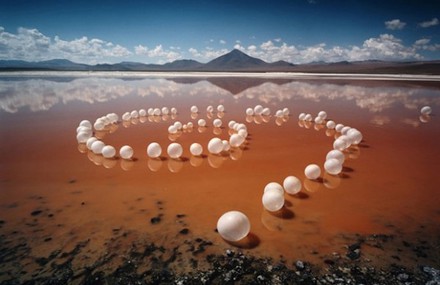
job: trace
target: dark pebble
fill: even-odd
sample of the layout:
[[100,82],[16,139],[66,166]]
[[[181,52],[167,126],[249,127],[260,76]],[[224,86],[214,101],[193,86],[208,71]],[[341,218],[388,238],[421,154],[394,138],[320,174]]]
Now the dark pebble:
[[32,212],[31,213],[32,216],[36,216],[42,213],[42,210],[36,210]]
[[325,258],[324,263],[329,265],[333,265],[336,263],[332,260],[330,259],[326,259]]
[[187,216],[184,214],[177,214],[176,217],[180,219],[181,218],[183,218]]
[[5,221],[4,220],[0,220],[0,225],[6,224],[5,223]]
[[51,218],[55,215],[53,214],[49,214],[48,217]]
[[52,238],[50,237],[47,238],[46,239],[45,237],[44,242],[48,242],[52,240]]
[[189,229],[187,228],[182,229],[179,233],[185,235],[189,233]]
[[159,216],[151,218],[150,222],[153,224],[157,224],[161,221],[161,217]]
[[77,182],[77,180],[76,179],[72,179],[68,181],[69,184],[73,184]]
[[81,205],[85,205],[85,202],[81,202]]

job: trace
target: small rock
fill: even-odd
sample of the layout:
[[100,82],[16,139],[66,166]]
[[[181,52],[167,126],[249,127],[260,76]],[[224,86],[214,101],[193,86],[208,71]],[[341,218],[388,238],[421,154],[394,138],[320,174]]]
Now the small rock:
[[299,260],[297,261],[296,261],[295,265],[298,270],[300,270],[300,271],[305,269],[305,265],[303,261]]
[[36,216],[42,213],[42,210],[36,210],[32,212],[31,213],[32,216]]
[[161,220],[162,219],[158,216],[156,217],[151,218],[150,222],[153,224],[158,224]]
[[398,280],[404,282],[408,280],[409,279],[409,275],[405,273],[400,273],[397,277]]
[[185,235],[189,233],[189,229],[187,228],[185,228],[181,230],[180,229],[179,233]]

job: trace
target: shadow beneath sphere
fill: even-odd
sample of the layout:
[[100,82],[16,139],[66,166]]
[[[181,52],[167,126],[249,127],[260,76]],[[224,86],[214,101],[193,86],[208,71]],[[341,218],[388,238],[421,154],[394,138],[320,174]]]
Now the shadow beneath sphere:
[[259,237],[253,233],[251,231],[247,236],[239,241],[233,242],[224,240],[227,242],[227,243],[235,247],[245,249],[252,249],[257,247],[260,243],[261,242]]

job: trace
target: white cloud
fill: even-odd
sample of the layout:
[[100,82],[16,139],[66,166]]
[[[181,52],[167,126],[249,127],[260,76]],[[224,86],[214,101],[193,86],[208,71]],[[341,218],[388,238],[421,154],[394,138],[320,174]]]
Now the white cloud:
[[434,52],[435,51],[439,51],[440,49],[440,44],[428,44],[432,41],[429,39],[423,38],[418,40],[414,43],[414,47],[417,49],[420,49]]
[[226,44],[226,41],[221,39],[219,42],[219,43],[223,45]]
[[214,50],[214,49],[207,47],[203,50],[200,51],[192,47],[188,49],[189,53],[191,54],[193,58],[202,62],[207,62],[220,56],[225,54],[230,50],[226,49]]
[[392,30],[400,30],[404,28],[406,24],[406,23],[401,21],[398,19],[392,19],[394,20],[386,21],[385,24],[386,28]]
[[139,45],[135,47],[135,51],[136,55],[147,56],[147,57],[155,59],[156,61],[161,63],[174,61],[178,59],[182,58],[182,56],[179,52],[175,51],[177,49],[173,48],[170,48],[170,50],[165,50],[162,45],[157,45],[154,49],[150,49],[147,47],[140,45]]
[[414,43],[414,45],[419,46],[428,44],[430,41],[430,39],[423,38],[418,40]]
[[431,27],[434,26],[439,25],[439,21],[438,18],[433,18],[433,19],[419,23],[419,26],[425,28]]

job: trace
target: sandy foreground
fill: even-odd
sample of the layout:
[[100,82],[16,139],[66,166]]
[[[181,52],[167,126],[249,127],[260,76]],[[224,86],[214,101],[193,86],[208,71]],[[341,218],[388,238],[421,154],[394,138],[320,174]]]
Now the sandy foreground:
[[[425,283],[439,278],[439,193],[435,177],[440,167],[439,132],[440,89],[433,84],[439,77],[392,77],[402,83],[377,81],[376,77],[320,75],[233,74],[234,78],[217,81],[206,80],[212,74],[206,74],[198,81],[165,80],[162,73],[128,80],[138,74],[100,73],[87,74],[38,73],[14,74],[20,81],[1,78],[1,126],[0,163],[0,228],[1,250],[0,281],[4,284],[18,284],[32,281],[82,284],[94,281],[98,284],[130,282],[198,284],[202,283],[283,284],[365,283],[396,284],[400,282]],[[175,107],[179,110],[177,116],[145,117],[118,124],[94,135],[117,148],[129,143],[135,151],[135,160],[106,159],[89,151],[75,140],[75,129],[82,119],[92,120],[111,112],[119,114],[136,109],[162,106]],[[315,114],[324,109],[334,121],[359,129],[365,135],[362,143],[347,150],[343,173],[334,177],[323,172],[318,182],[306,179],[303,172],[306,165],[315,163],[322,166],[337,134],[324,126],[297,121],[300,112]],[[211,155],[205,149],[203,157],[192,157],[188,150],[193,141],[205,146],[212,137],[229,138],[229,131],[226,125],[230,120],[246,123],[250,134],[244,147],[219,155]],[[261,206],[261,196],[265,185],[272,181],[281,183],[287,175],[295,175],[303,182],[303,189],[299,195],[285,195],[286,202],[281,212],[270,213]],[[237,245],[226,242],[216,233],[216,223],[221,214],[230,210],[241,210],[251,220],[251,234]],[[151,141],[159,142],[164,148],[174,140],[184,147],[183,159],[174,160],[165,155],[159,160],[149,159],[144,151]],[[166,128],[175,121],[194,122],[201,118],[208,122],[207,128],[182,132],[177,136],[169,136]],[[287,106],[291,114],[280,119],[270,116],[245,117],[244,110],[257,104],[269,107],[272,113]],[[206,114],[206,106],[224,104],[226,112]],[[432,116],[420,117],[420,107],[430,105],[433,109]],[[220,118],[225,124],[219,130],[211,127],[214,118]],[[190,115],[191,105],[198,105],[200,113]],[[254,81],[255,77],[288,81]],[[243,87],[242,75],[253,80]],[[197,74],[184,74],[198,79]],[[68,80],[53,80],[54,76]],[[167,74],[167,78],[181,75]]]

